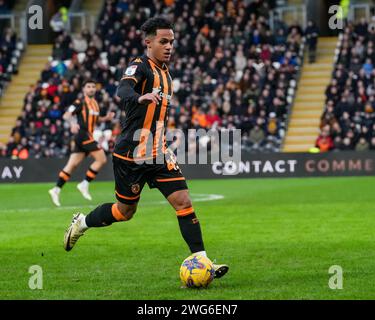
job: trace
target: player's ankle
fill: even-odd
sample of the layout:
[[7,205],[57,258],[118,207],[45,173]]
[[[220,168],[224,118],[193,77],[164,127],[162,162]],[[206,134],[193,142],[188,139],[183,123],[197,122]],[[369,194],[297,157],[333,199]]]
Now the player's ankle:
[[59,193],[60,193],[61,189],[60,187],[56,186],[52,189],[56,192]]
[[206,251],[200,251],[192,253],[195,255],[199,255],[203,256],[207,258],[207,256]]
[[85,187],[88,187],[89,185],[89,180],[88,182],[85,178],[83,181],[82,179],[81,185]]
[[80,230],[81,232],[85,232],[88,228],[89,230],[89,228],[86,223],[86,216],[82,215],[79,220],[80,220]]

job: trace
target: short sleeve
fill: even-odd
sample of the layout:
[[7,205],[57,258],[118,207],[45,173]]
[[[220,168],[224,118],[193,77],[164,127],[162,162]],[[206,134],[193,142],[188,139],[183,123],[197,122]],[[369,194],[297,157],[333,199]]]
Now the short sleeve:
[[143,61],[139,57],[131,62],[125,70],[122,76],[121,80],[131,80],[135,82],[135,83],[139,83],[144,80],[145,76],[144,65]]
[[67,111],[73,114],[78,114],[82,109],[82,102],[78,99],[77,99],[72,103],[74,104],[70,105]]

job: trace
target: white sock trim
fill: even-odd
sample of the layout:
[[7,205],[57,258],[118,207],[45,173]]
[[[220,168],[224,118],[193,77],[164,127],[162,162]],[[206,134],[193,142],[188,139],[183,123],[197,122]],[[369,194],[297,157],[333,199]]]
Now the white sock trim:
[[81,231],[85,231],[89,228],[86,223],[85,218],[86,220],[86,215],[85,217],[84,215],[80,217],[80,227]]
[[199,255],[203,256],[207,258],[207,256],[206,251],[198,251],[200,252],[195,252],[194,255]]
[[89,182],[87,180],[83,180],[80,184],[84,187],[88,187],[89,186]]

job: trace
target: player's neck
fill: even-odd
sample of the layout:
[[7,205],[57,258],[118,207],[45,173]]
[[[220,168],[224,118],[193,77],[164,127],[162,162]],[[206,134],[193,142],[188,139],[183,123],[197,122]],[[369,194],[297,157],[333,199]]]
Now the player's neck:
[[152,55],[151,53],[147,52],[146,54],[148,58],[156,64],[159,68],[163,69],[165,65],[165,63],[161,62]]

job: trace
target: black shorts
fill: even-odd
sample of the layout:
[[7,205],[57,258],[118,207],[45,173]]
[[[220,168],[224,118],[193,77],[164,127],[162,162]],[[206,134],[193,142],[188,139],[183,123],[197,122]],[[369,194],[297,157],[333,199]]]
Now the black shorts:
[[83,131],[81,131],[76,135],[74,137],[74,146],[72,150],[72,153],[83,153],[81,152],[88,154],[90,153],[101,149],[93,138],[92,135],[87,132]]
[[173,165],[166,163],[162,164],[138,164],[135,162],[126,160],[113,156],[113,165],[115,181],[115,191],[117,200],[122,203],[131,205],[136,203],[139,201],[141,192],[146,182],[150,188],[158,188],[165,198],[176,191],[188,189],[185,179],[176,161]]

